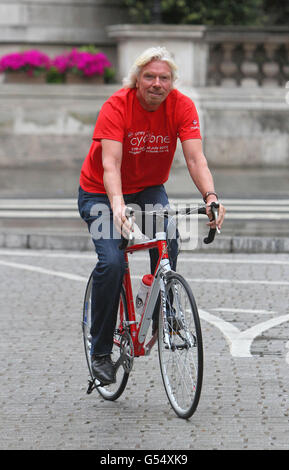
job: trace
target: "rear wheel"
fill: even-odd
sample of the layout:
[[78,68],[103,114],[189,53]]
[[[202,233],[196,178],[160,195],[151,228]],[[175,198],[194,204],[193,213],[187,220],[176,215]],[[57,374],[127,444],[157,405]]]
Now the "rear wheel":
[[91,336],[90,332],[91,324],[91,301],[92,275],[91,275],[86,288],[83,311],[83,320],[82,324],[83,334],[84,346],[89,372],[91,378],[88,392],[89,394],[94,387],[104,399],[112,401],[116,400],[123,392],[127,383],[133,360],[133,346],[129,331],[125,324],[128,319],[128,315],[124,290],[122,287],[117,316],[116,326],[114,332],[114,340],[111,358],[116,367],[116,383],[100,387],[98,382],[93,375],[91,365]]
[[196,304],[190,287],[183,277],[176,273],[172,273],[166,278],[165,293],[165,299],[162,299],[162,306],[165,306],[165,312],[160,308],[158,339],[158,345],[160,366],[164,385],[170,404],[179,417],[186,419],[192,416],[196,409],[199,401],[202,386],[203,368],[203,353],[202,338],[200,322]]

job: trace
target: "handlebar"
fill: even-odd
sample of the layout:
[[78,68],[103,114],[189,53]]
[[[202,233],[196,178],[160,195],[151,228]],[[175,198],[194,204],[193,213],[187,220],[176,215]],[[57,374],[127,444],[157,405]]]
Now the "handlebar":
[[[215,228],[210,228],[208,235],[208,236],[203,239],[203,242],[206,244],[212,243],[214,240],[216,233],[217,229]],[[219,203],[213,202],[210,204],[213,218],[212,220],[217,220],[218,213]],[[206,207],[202,207],[198,209],[198,214],[202,214],[206,215]]]
[[[167,217],[170,215],[192,215],[191,209],[182,209],[178,211],[165,210],[160,213],[165,216],[163,217]],[[209,244],[213,242],[216,234],[217,228],[210,228],[209,231],[208,236],[203,239],[204,244]],[[217,220],[218,213],[219,203],[213,202],[209,205],[211,206],[212,217],[211,221]],[[123,250],[127,247],[129,240],[122,236],[120,245],[118,249]],[[126,211],[125,214],[127,218],[131,218],[134,214],[134,210],[130,207],[126,207]],[[203,206],[198,209],[196,213],[206,215],[206,208],[207,207]],[[159,212],[151,212],[150,215],[159,215]],[[146,214],[145,210],[140,212],[143,214]]]

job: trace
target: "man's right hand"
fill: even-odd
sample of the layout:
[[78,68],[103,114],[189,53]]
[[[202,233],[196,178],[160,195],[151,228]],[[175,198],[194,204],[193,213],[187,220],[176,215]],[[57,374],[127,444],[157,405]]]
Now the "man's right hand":
[[118,231],[124,238],[129,239],[130,232],[132,231],[133,227],[133,223],[129,221],[125,214],[126,214],[126,206],[123,204],[116,204],[113,208],[113,220],[116,227]]

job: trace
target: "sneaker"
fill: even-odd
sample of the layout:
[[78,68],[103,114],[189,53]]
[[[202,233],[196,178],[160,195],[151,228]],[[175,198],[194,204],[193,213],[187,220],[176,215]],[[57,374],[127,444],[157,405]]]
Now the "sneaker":
[[92,355],[91,360],[91,364],[93,375],[102,385],[108,385],[116,382],[116,376],[115,367],[111,359],[110,355]]

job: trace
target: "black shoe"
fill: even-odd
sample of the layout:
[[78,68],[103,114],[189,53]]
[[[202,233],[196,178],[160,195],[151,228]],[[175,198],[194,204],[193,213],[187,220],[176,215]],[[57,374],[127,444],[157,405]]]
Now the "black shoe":
[[110,355],[92,355],[91,361],[92,371],[95,378],[100,381],[102,385],[108,385],[116,382],[116,377],[115,366],[111,360]]

